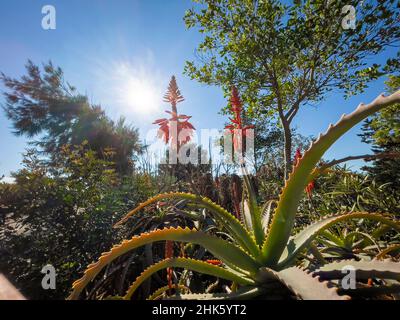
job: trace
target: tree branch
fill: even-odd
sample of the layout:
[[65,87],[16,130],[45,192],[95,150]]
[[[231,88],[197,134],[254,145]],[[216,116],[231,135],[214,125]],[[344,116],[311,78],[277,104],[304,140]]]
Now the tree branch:
[[340,159],[331,161],[322,165],[316,169],[320,172],[324,171],[330,167],[337,165],[341,163],[353,160],[358,160],[362,159],[366,161],[370,161],[378,159],[387,158],[400,158],[400,152],[385,152],[373,155],[368,155],[350,156]]

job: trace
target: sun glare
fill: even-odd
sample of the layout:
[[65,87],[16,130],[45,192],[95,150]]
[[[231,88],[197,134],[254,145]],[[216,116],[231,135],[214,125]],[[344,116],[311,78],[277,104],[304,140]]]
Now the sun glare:
[[123,109],[123,113],[132,113],[142,115],[153,115],[160,111],[162,99],[162,93],[161,86],[158,82],[158,75],[143,67],[135,67],[128,63],[120,63],[110,72],[112,81],[112,94],[114,97],[119,108]]
[[142,114],[149,114],[157,111],[162,97],[158,93],[156,89],[150,82],[145,79],[137,79],[132,77],[131,79],[127,80],[126,85],[124,85],[124,89],[121,97],[122,102],[129,108],[132,108],[132,111]]

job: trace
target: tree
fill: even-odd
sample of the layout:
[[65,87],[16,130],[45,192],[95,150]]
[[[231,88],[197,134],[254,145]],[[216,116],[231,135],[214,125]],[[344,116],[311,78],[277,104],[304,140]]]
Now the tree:
[[[382,183],[391,182],[391,187],[397,190],[400,190],[400,120],[399,105],[394,105],[373,116],[364,122],[361,135],[362,141],[373,145],[372,149],[376,155],[383,154],[388,154],[392,156],[374,160],[372,166],[363,167],[377,182]],[[400,74],[390,76],[386,82],[388,91],[393,92],[400,88]]]
[[[113,151],[107,150],[103,153],[104,157],[100,159],[93,150],[89,150],[86,142],[81,145],[75,146],[64,145],[51,163],[42,160],[42,155],[33,149],[27,151],[23,159],[24,167],[12,175],[15,180],[13,184],[0,183],[0,257],[0,270],[8,276],[21,290],[24,295],[30,299],[64,299],[69,291],[71,284],[75,279],[74,272],[80,272],[85,265],[92,262],[104,250],[123,236],[130,236],[135,224],[131,224],[129,229],[117,230],[111,227],[117,221],[130,209],[154,193],[154,188],[151,182],[145,181],[145,177],[133,174],[121,178],[115,171],[115,165],[109,160],[114,157]],[[53,265],[57,272],[57,290],[43,290],[41,284],[43,276],[41,269],[48,264]]]
[[114,152],[114,161],[118,172],[123,173],[129,172],[132,168],[132,158],[135,152],[139,152],[141,148],[137,129],[125,124],[123,117],[116,123],[110,120],[100,106],[90,104],[87,97],[77,93],[75,88],[65,81],[62,70],[53,66],[51,62],[43,65],[43,72],[29,60],[26,66],[27,74],[19,80],[8,77],[2,73],[0,79],[10,91],[3,93],[7,101],[3,107],[7,117],[12,121],[15,135],[24,135],[30,138],[41,137],[36,141],[31,141],[31,143],[41,148],[42,152],[50,156],[50,160],[57,155],[65,144],[79,145],[86,140],[92,150],[94,150],[100,158],[107,148],[112,148]]
[[[255,0],[200,0],[199,10],[193,9],[188,10],[184,18],[187,28],[197,28],[205,37],[198,47],[199,62],[187,61],[184,72],[192,78],[204,83],[222,86],[227,95],[231,85],[237,86],[250,116],[262,118],[276,118],[284,130],[284,141],[285,177],[290,172],[292,161],[292,140],[291,125],[300,108],[321,101],[330,90],[339,89],[347,96],[364,90],[370,81],[376,79],[385,73],[388,67],[396,63],[396,59],[388,59],[384,65],[368,62],[367,58],[374,56],[381,52],[388,46],[396,45],[400,36],[397,18],[400,10],[399,2],[391,0],[377,1],[319,1],[297,0],[288,5],[276,0],[259,1]],[[354,6],[357,14],[355,29],[348,28],[348,21],[350,6]]]
[[[94,151],[88,150],[83,146],[75,148],[65,146],[50,167],[47,162],[42,162],[38,153],[34,150],[28,150],[24,157],[24,168],[13,174],[15,183],[2,190],[0,203],[5,209],[5,224],[0,226],[0,267],[22,290],[24,294],[31,299],[64,298],[72,281],[72,272],[81,269],[81,265],[89,262],[97,256],[100,248],[106,248],[119,237],[112,228],[116,207],[114,187],[117,178],[110,162],[106,159],[101,160],[96,157]],[[53,265],[57,271],[57,290],[44,291],[40,285],[43,274],[39,271],[47,264]]]

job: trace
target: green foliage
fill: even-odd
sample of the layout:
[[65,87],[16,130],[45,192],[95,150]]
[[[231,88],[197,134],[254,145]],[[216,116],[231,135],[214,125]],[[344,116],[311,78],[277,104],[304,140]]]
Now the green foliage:
[[[397,157],[384,158],[373,161],[372,165],[366,166],[363,169],[373,176],[378,182],[382,183],[390,181],[390,186],[398,192],[400,189],[400,114],[398,111],[398,105],[393,106],[384,110],[383,110],[366,121],[363,125],[363,133],[360,135],[363,141],[372,144],[372,148],[375,154],[385,152],[397,153]],[[399,88],[400,88],[400,76],[398,74],[390,76],[386,83],[388,92],[393,92]],[[397,73],[400,68],[398,68]]]
[[400,214],[400,198],[398,192],[392,188],[391,183],[382,184],[375,181],[370,176],[359,173],[352,172],[345,168],[335,168],[328,173],[319,177],[315,182],[316,187],[311,200],[307,199],[304,203],[301,211],[310,217],[317,213],[321,214],[328,214],[332,212],[348,212],[357,211],[380,212],[387,212]]
[[[186,70],[192,77],[204,82],[221,84],[229,87],[234,83],[243,89],[243,99],[248,102],[251,109],[272,108],[278,98],[275,86],[279,86],[282,102],[285,107],[293,106],[299,99],[303,102],[319,100],[324,92],[333,86],[343,87],[350,91],[358,90],[364,88],[367,81],[376,78],[380,70],[378,65],[365,66],[364,58],[369,55],[374,55],[382,51],[385,45],[395,42],[399,36],[399,30],[394,17],[399,13],[394,1],[364,1],[363,5],[358,5],[357,1],[331,1],[329,5],[324,1],[297,1],[290,5],[283,4],[279,1],[210,1],[199,1],[201,10],[190,9],[185,16],[186,27],[192,28],[197,27],[200,32],[205,34],[204,40],[199,46],[199,53],[209,54],[211,58],[202,65],[196,66],[194,62],[187,62]],[[341,23],[344,16],[341,12],[344,5],[355,5],[357,12],[356,30],[343,29]],[[396,61],[391,58],[386,64],[391,65]]]
[[[13,174],[15,184],[0,184],[0,195],[3,220],[0,230],[0,269],[12,278],[28,298],[37,299],[64,298],[68,290],[68,286],[75,274],[96,257],[99,251],[104,250],[127,233],[115,232],[111,226],[129,206],[136,205],[140,199],[148,197],[153,191],[152,183],[145,183],[142,177],[128,177],[121,180],[115,171],[114,165],[110,160],[114,153],[106,150],[102,159],[97,158],[93,150],[89,149],[85,141],[82,145],[75,147],[65,145],[54,158],[51,165],[46,161],[42,161],[37,151],[29,150],[23,159],[25,168]],[[42,269],[47,264],[51,264],[57,269],[57,290],[46,291],[41,289]]]

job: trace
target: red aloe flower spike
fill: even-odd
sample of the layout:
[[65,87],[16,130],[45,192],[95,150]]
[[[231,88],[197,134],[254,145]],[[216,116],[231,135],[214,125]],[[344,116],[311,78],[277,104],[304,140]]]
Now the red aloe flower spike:
[[164,102],[168,102],[171,103],[173,112],[177,113],[176,107],[177,103],[184,101],[184,97],[182,96],[177,84],[175,76],[172,76],[172,77],[169,84],[168,89],[165,95],[164,96]]
[[[192,134],[195,129],[193,125],[187,121],[192,117],[183,114],[181,115],[178,114],[176,104],[185,100],[184,99],[177,85],[176,80],[173,75],[169,84],[168,90],[164,97],[164,101],[171,103],[172,111],[165,111],[172,116],[168,119],[159,119],[152,123],[160,126],[158,133],[158,137],[163,139],[163,140],[167,145],[170,141],[173,147],[179,149],[181,145],[189,142],[191,138]],[[184,137],[180,137],[182,130],[186,130],[186,134]],[[171,127],[177,128],[177,132],[171,132]],[[174,137],[176,133],[178,137]],[[171,122],[176,122],[172,124]]]
[[225,129],[228,129],[233,136],[233,145],[234,151],[239,152],[243,152],[239,150],[240,144],[243,149],[244,144],[243,139],[247,136],[249,136],[248,129],[254,129],[254,125],[250,125],[243,128],[243,123],[241,114],[243,110],[242,103],[240,99],[238,91],[236,87],[232,87],[230,100],[231,106],[231,110],[235,116],[233,118],[229,118],[232,124],[226,126]]
[[231,97],[230,101],[233,109],[235,112],[236,110],[240,112],[242,109],[242,102],[241,102],[237,88],[234,85],[231,90]]
[[[166,259],[174,257],[173,256],[173,248],[174,242],[172,241],[166,241],[165,248],[165,257]],[[172,289],[172,285],[173,269],[171,268],[167,268],[167,278],[169,289]]]

